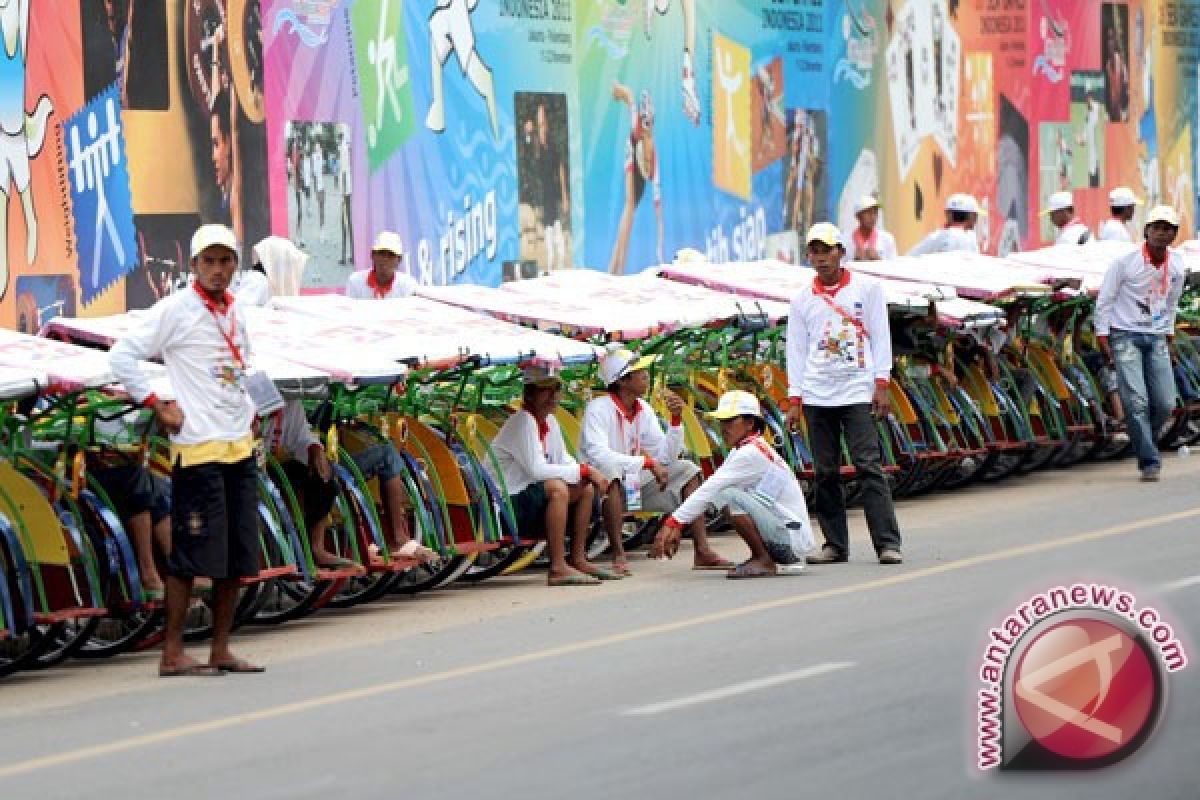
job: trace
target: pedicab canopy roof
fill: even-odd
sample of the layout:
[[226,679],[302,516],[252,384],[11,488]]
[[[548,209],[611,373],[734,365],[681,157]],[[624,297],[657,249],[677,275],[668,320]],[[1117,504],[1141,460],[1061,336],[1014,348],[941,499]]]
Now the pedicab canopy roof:
[[[1051,282],[1072,278],[1082,279],[1082,289],[1092,295],[1097,294],[1108,266],[1116,259],[1132,252],[1141,247],[1141,243],[1130,243],[1106,241],[1093,241],[1083,245],[1059,245],[1026,252],[1011,254],[1008,259],[1041,271],[1044,281]],[[1187,241],[1176,250],[1183,258],[1185,268],[1190,272],[1200,272],[1200,242]]]
[[575,337],[601,336],[610,339],[625,341],[639,340],[685,327],[698,327],[727,323],[742,315],[765,314],[771,322],[786,315],[786,308],[778,304],[748,303],[718,292],[675,286],[651,276],[614,276],[589,270],[572,270],[537,279],[508,283],[499,288],[471,286],[422,287],[417,291],[426,297],[495,315],[500,318]]
[[354,320],[355,325],[385,332],[391,339],[390,350],[400,360],[413,359],[430,366],[450,366],[469,356],[482,357],[488,364],[509,364],[532,359],[567,363],[591,361],[595,356],[594,348],[589,345],[527,328],[458,307],[420,297],[357,301],[338,295],[312,295],[307,296],[276,298],[273,303],[283,313],[326,320]]
[[108,358],[105,352],[5,329],[0,329],[0,367],[41,375],[43,379],[41,385],[53,391],[75,391],[90,388],[99,388],[113,383],[115,379],[111,372]]
[[[109,348],[120,338],[137,327],[147,311],[138,310],[112,316],[92,318],[75,318],[57,317],[46,326],[43,335],[88,343]],[[311,366],[307,366],[260,347],[256,343],[253,361],[257,367],[265,371],[280,388],[292,390],[323,386],[332,373]],[[102,360],[107,366],[107,356],[101,353]]]
[[18,367],[0,366],[0,400],[8,401],[15,400],[36,394],[40,387],[48,385],[48,378],[45,372],[25,367]]
[[967,252],[946,252],[881,261],[854,262],[848,265],[852,269],[882,278],[900,281],[927,282],[951,287],[957,296],[985,302],[1001,301],[1019,296],[1042,295],[1049,291],[1040,271],[1003,258]]
[[[723,264],[695,263],[667,265],[660,269],[660,275],[675,281],[703,286],[711,289],[744,297],[760,298],[786,304],[800,291],[811,288],[815,273],[811,268],[771,259],[751,262],[732,262]],[[928,312],[929,297],[939,298],[954,297],[953,290],[926,284],[915,285],[905,282],[884,280],[883,284],[890,310],[923,314]]]

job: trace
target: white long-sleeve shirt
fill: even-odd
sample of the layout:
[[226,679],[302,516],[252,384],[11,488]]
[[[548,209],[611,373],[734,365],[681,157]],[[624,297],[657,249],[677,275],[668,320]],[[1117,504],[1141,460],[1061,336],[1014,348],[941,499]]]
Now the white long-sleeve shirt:
[[637,470],[647,465],[643,453],[657,463],[668,464],[678,459],[684,448],[684,431],[682,425],[671,425],[665,434],[650,404],[639,397],[631,420],[618,400],[611,393],[591,400],[586,406],[583,418],[579,452],[584,461],[594,466],[613,464],[621,467],[623,471]]
[[[818,279],[814,278],[814,286],[800,291],[792,300],[788,319],[786,347],[789,397],[800,398],[808,405],[830,407],[871,402],[877,380],[889,381],[892,367],[892,353],[886,301],[882,285],[874,279],[845,269],[842,282],[838,287],[825,287],[828,303],[817,290]],[[854,323],[833,307],[831,303],[849,315]]]
[[302,403],[298,400],[292,399],[285,403],[284,408],[268,416],[264,422],[261,433],[263,441],[270,452],[278,454],[282,453],[305,465],[309,464],[309,448],[313,445],[320,445],[320,441],[310,428]]
[[417,287],[416,281],[406,273],[396,272],[389,290],[384,294],[377,293],[376,288],[373,284],[373,269],[367,269],[352,273],[349,277],[345,289],[345,296],[354,299],[374,299],[410,297],[414,293]]
[[1109,335],[1112,329],[1125,331],[1163,335],[1173,333],[1179,300],[1183,292],[1186,272],[1181,255],[1169,249],[1164,267],[1155,267],[1148,258],[1148,251],[1143,247],[1114,260],[1107,269],[1097,298],[1094,317],[1094,328],[1097,335]]
[[1081,222],[1077,220],[1065,224],[1060,230],[1056,238],[1056,245],[1069,244],[1082,244],[1087,242],[1091,237],[1091,231]]
[[544,434],[539,432],[537,421],[531,413],[522,410],[510,415],[490,445],[498,463],[486,465],[494,477],[497,465],[505,487],[510,495],[516,495],[531,484],[557,478],[573,485],[581,480],[581,467],[567,451],[560,427],[552,414],[547,419]]
[[851,237],[850,260],[865,260],[865,249],[873,248],[882,260],[891,260],[897,258],[898,254],[895,238],[891,233],[876,226],[872,231],[871,237],[862,240],[860,228],[855,228]]
[[[193,286],[163,298],[148,311],[138,328],[116,342],[109,353],[112,370],[134,400],[141,403],[152,393],[151,380],[137,362],[161,356],[178,404],[185,416],[181,432],[170,437],[173,444],[182,445],[240,441],[249,435],[256,410],[245,388],[246,366],[251,354],[245,321],[235,302],[229,302],[224,315],[211,313]],[[238,349],[240,360],[235,355],[223,331]]]
[[778,471],[778,494],[773,498],[785,517],[808,526],[808,512],[802,489],[788,465],[760,436],[751,436],[733,449],[718,469],[693,492],[670,516],[683,527],[701,516],[723,490],[730,488],[753,490],[760,486],[769,471]]
[[980,251],[977,234],[956,225],[934,230],[908,252],[910,256],[916,256],[932,253],[962,251],[978,253]]
[[1097,234],[1097,239],[1104,241],[1111,241],[1132,242],[1133,240],[1128,227],[1124,221],[1113,218],[1109,218],[1100,227]]

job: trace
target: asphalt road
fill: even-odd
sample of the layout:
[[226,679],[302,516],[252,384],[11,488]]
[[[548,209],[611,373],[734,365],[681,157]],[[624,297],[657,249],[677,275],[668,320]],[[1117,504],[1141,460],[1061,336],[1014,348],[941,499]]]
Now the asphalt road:
[[[1200,797],[1200,661],[1170,677],[1166,719],[1148,744],[1130,759],[1100,772],[1051,775],[979,773],[975,765],[977,672],[989,628],[1035,592],[1081,580],[1119,585],[1162,612],[1193,657],[1200,645],[1200,459],[1169,459],[1160,485],[1137,484],[1131,464],[1087,466],[900,504],[907,564],[882,568],[870,556],[861,518],[854,520],[852,563],[811,569],[804,575],[735,583],[716,573],[691,572],[686,557],[671,563],[635,562],[635,578],[594,588],[547,589],[534,574],[343,612],[241,637],[241,650],[270,664],[266,675],[159,680],[152,653],[15,677],[0,684],[0,797],[306,798],[310,797],[517,798],[961,798],[1034,797],[1168,800]],[[719,547],[731,557],[742,554],[738,542],[723,536]]]

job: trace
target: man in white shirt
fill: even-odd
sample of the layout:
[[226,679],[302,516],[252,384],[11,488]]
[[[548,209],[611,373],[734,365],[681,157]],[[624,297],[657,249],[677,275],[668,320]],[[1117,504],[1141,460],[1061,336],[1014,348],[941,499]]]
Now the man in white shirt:
[[[628,562],[621,539],[625,514],[631,510],[665,513],[673,512],[702,482],[701,470],[696,464],[682,457],[685,445],[682,419],[683,401],[674,392],[666,391],[664,401],[671,416],[669,428],[665,434],[653,409],[644,398],[650,387],[649,367],[657,360],[656,356],[638,357],[619,344],[613,344],[599,361],[598,373],[609,392],[591,400],[584,410],[579,453],[591,469],[601,472],[610,482],[602,510],[613,559],[614,571],[629,576]],[[734,565],[712,551],[708,541],[704,518],[701,514],[692,523],[694,551],[694,569],[728,569]]]
[[803,492],[790,466],[762,437],[765,425],[759,401],[750,393],[735,389],[720,396],[716,410],[707,415],[720,422],[722,438],[731,450],[719,469],[667,519],[651,550],[653,557],[672,557],[677,550],[683,526],[701,517],[709,506],[728,510],[735,529],[751,550],[751,558],[729,571],[726,578],[735,579],[770,577],[778,574],[778,565],[791,565],[791,571],[803,570],[805,553],[812,548],[814,541]]
[[1069,191],[1060,191],[1052,194],[1048,200],[1047,207],[1040,212],[1044,216],[1049,216],[1051,222],[1058,231],[1055,242],[1056,245],[1071,244],[1083,244],[1091,240],[1091,230],[1076,216],[1073,201],[1073,194]]
[[[623,576],[587,562],[586,551],[595,494],[608,492],[608,479],[601,473],[575,461],[569,453],[554,414],[562,384],[553,369],[532,364],[523,371],[523,407],[508,418],[491,443],[494,460],[487,467],[509,495],[520,535],[534,539],[546,538],[550,561],[548,586],[592,585]],[[566,553],[566,533],[569,522],[572,532],[570,562]]]
[[858,224],[852,235],[851,260],[857,261],[876,260],[888,260],[897,258],[897,249],[895,239],[890,233],[879,227],[878,220],[880,211],[878,199],[871,195],[865,195],[858,200],[855,206],[855,214]]
[[345,287],[345,296],[355,299],[376,299],[408,297],[414,293],[417,285],[415,280],[406,273],[398,271],[405,256],[403,241],[399,235],[390,231],[383,231],[377,237],[371,251],[372,269],[353,272],[350,276]]
[[1145,244],[1138,250],[1114,260],[1107,270],[1096,301],[1094,327],[1100,348],[1110,368],[1115,368],[1129,433],[1134,445],[1142,481],[1158,481],[1162,469],[1156,441],[1157,434],[1175,409],[1177,394],[1169,347],[1173,338],[1178,304],[1184,288],[1186,272],[1182,257],[1168,248],[1178,234],[1179,220],[1177,212],[1169,206],[1157,206],[1148,213],[1144,230]]
[[[166,632],[159,670],[161,676],[219,675],[225,672],[260,672],[264,670],[235,656],[228,647],[241,578],[258,575],[257,469],[251,428],[256,412],[248,390],[256,377],[249,373],[250,350],[245,321],[228,289],[237,268],[239,247],[232,230],[220,225],[203,225],[195,232],[191,244],[191,267],[196,279],[191,287],[162,299],[150,310],[139,328],[114,344],[110,356],[113,371],[134,400],[153,409],[160,425],[170,434],[172,464],[172,543],[166,589]],[[214,579],[214,629],[208,665],[199,663],[184,653],[183,630],[193,582],[198,575]],[[176,400],[161,400],[154,394],[139,361],[160,356],[163,360]]]
[[956,193],[948,197],[945,209],[945,227],[930,233],[908,253],[911,257],[931,253],[960,251],[980,253],[979,242],[975,230],[979,216],[985,213],[971,194]]
[[1133,219],[1137,205],[1141,205],[1141,200],[1136,197],[1132,190],[1126,187],[1119,187],[1112,190],[1109,194],[1109,201],[1111,217],[1102,224],[1097,234],[1097,239],[1104,241],[1114,241],[1129,242],[1133,241],[1130,231],[1130,224]]
[[826,540],[820,555],[808,557],[808,563],[838,563],[848,561],[848,531],[840,467],[843,435],[861,484],[867,523],[878,559],[883,564],[901,564],[901,539],[889,487],[883,471],[876,417],[884,418],[890,411],[889,389],[892,358],[886,300],[879,282],[841,267],[844,250],[837,228],[829,223],[817,223],[807,234],[808,257],[816,273],[811,288],[800,291],[792,301],[788,320],[786,356],[790,403],[786,418],[790,430],[797,429],[802,414],[807,420],[815,473],[815,510]]

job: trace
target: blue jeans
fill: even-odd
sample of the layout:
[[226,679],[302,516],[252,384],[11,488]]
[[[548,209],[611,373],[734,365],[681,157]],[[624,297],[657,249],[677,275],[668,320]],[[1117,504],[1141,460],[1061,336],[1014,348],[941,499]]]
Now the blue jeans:
[[1139,469],[1161,466],[1156,440],[1158,432],[1169,418],[1176,404],[1176,386],[1166,338],[1162,335],[1113,330],[1110,337],[1121,396],[1130,436],[1137,456]]

